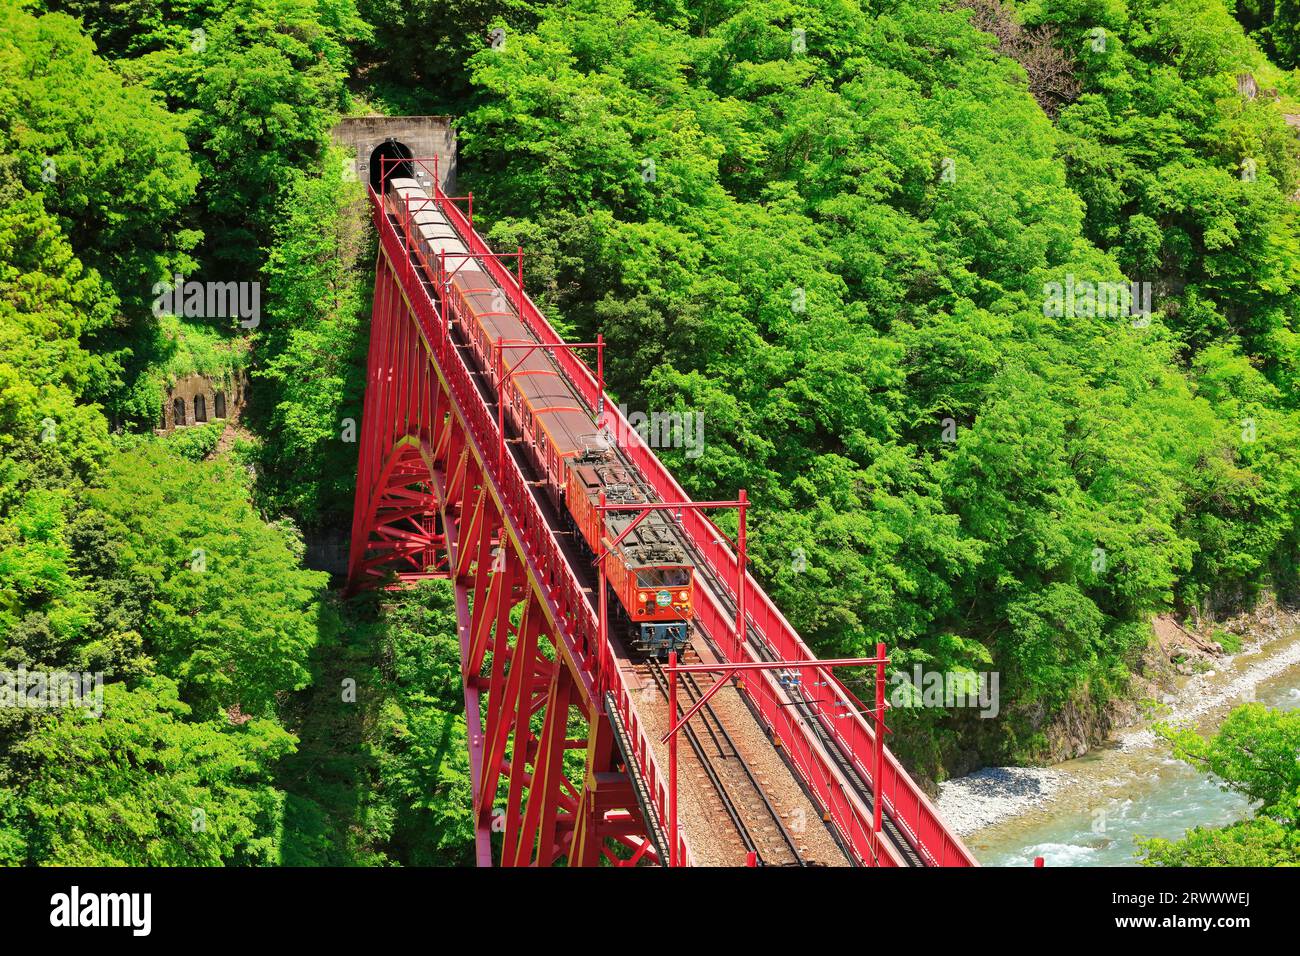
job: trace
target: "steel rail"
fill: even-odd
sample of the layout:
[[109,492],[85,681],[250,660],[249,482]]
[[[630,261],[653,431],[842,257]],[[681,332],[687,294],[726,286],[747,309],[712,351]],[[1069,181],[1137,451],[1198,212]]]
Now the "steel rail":
[[[712,763],[706,754],[695,730],[688,726],[685,731],[688,742],[697,759],[722,803],[724,809],[741,839],[746,851],[758,853],[758,847],[740,815],[736,806]],[[667,682],[655,661],[651,660],[649,670],[666,701],[670,698]],[[669,714],[669,723],[674,719],[674,715]]]
[[[711,704],[706,703],[701,710],[701,715],[705,717],[706,726],[712,737],[713,733],[707,722],[712,721],[736,760],[738,765],[754,791],[758,796],[767,815],[771,818],[797,866],[808,866],[794,839],[786,828],[780,814],[773,805],[764,788],[760,785],[747,761],[745,760]],[[683,684],[689,698],[698,702],[703,693],[694,674],[687,673],[683,675]]]

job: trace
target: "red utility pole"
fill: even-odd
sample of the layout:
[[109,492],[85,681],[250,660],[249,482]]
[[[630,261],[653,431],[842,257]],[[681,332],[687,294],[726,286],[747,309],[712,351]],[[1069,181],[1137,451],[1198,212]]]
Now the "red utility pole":
[[736,659],[740,659],[744,652],[746,640],[745,613],[745,605],[747,570],[746,531],[746,518],[748,503],[745,489],[740,489],[737,503],[739,514],[738,544],[737,613],[736,626],[737,640]]
[[[677,858],[678,830],[678,766],[677,733],[672,733],[668,741],[669,749],[669,867],[675,867],[680,864]],[[669,655],[670,690],[669,699],[670,722],[676,719],[678,706],[676,670],[677,666],[677,654],[672,650]]]
[[885,728],[883,717],[885,705],[885,673],[886,651],[884,643],[878,641],[876,649],[876,683],[874,756],[872,777],[873,793],[873,830],[878,860],[879,856],[879,844],[882,821],[883,794],[881,788]]
[[[599,615],[598,620],[598,681],[606,674],[606,668],[610,666],[607,636],[607,605],[605,572],[603,560],[598,560]],[[605,493],[602,487],[599,493],[598,506],[602,514],[605,504]]]

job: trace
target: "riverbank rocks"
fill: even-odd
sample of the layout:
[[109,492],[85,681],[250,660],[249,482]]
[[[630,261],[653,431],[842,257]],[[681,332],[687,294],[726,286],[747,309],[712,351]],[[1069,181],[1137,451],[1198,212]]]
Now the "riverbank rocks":
[[1223,654],[1223,647],[1219,642],[1211,641],[1196,634],[1179,623],[1170,615],[1157,615],[1152,622],[1152,629],[1166,659],[1173,663],[1178,673],[1188,675],[1197,672],[1197,661],[1211,661]]

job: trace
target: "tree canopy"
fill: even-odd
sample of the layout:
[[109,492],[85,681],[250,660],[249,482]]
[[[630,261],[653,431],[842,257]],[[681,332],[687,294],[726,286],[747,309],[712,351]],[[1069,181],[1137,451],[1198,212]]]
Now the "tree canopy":
[[[610,389],[631,410],[701,415],[704,447],[658,449],[687,490],[706,499],[750,492],[753,570],[816,651],[843,657],[886,642],[896,668],[1001,673],[1002,716],[989,728],[939,708],[898,709],[894,741],[912,770],[936,780],[958,764],[1048,757],[1047,725],[1066,710],[1128,693],[1156,612],[1218,614],[1300,586],[1300,276],[1297,10],[1281,0],[1017,0],[564,0],[356,0],[0,0],[0,668],[78,669],[105,676],[105,714],[0,712],[0,860],[63,863],[466,863],[472,835],[452,607],[445,586],[344,603],[304,564],[304,537],[347,528],[354,488],[374,251],[359,185],[347,181],[328,132],[344,112],[455,113],[461,178],[494,245],[527,248],[525,283],[556,327],[579,341],[605,335]],[[1257,820],[1148,848],[1151,862],[1293,858],[1294,786],[1275,780],[1290,720],[1249,710],[1207,743],[1180,737],[1180,749],[1262,806]],[[242,420],[155,435],[164,384],[191,373],[253,383]],[[175,276],[259,284],[266,310],[260,325],[154,314],[155,286]]]

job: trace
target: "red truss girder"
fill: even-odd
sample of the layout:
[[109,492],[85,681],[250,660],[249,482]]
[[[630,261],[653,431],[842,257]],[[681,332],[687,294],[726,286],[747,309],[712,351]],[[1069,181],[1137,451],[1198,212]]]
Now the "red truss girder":
[[[524,484],[505,490],[484,469],[482,446],[468,427],[476,406],[460,400],[437,358],[436,326],[406,297],[400,277],[405,264],[387,235],[378,261],[349,572],[349,587],[396,586],[436,574],[454,583],[473,785],[477,859],[481,865],[534,865],[657,862],[626,773],[618,765],[612,730],[592,682],[592,650],[574,638],[571,606],[585,596],[557,593],[555,567],[546,568],[531,544],[540,529],[511,519],[526,505]],[[444,344],[443,360],[458,361]],[[581,751],[582,759],[564,759],[570,751]],[[456,380],[463,396],[470,379]]]

